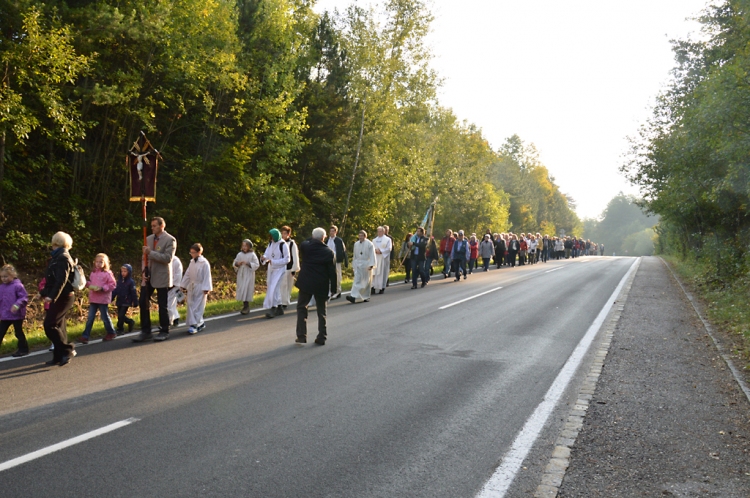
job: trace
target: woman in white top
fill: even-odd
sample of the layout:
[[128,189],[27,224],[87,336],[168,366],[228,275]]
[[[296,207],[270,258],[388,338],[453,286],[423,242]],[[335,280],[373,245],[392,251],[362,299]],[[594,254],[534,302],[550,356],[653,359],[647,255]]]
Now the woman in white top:
[[237,255],[233,263],[233,267],[237,274],[236,300],[243,302],[243,307],[240,313],[244,315],[249,313],[249,307],[254,298],[255,273],[260,265],[258,258],[253,249],[253,244],[248,238],[242,241],[241,250]]

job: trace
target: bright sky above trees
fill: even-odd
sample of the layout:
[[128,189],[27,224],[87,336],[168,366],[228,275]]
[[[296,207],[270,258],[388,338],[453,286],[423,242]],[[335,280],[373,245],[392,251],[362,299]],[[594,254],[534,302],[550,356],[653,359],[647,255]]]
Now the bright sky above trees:
[[[501,0],[434,0],[432,8],[435,18],[430,39],[435,57],[432,65],[445,80],[439,95],[442,105],[452,108],[458,117],[476,124],[496,149],[513,133],[536,145],[543,161],[562,189],[577,201],[579,217],[597,217],[618,192],[637,193],[617,171],[627,147],[626,136],[635,136],[641,123],[647,119],[656,95],[667,81],[674,63],[670,39],[683,38],[699,26],[686,18],[699,14],[707,0],[630,0],[626,2],[540,0],[532,2]],[[314,10],[345,8],[353,0],[319,0]]]

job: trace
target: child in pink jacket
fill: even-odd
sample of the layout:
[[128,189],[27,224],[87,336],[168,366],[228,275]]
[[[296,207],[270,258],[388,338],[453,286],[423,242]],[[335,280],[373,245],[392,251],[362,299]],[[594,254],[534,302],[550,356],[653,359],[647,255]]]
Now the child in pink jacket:
[[104,324],[107,333],[103,340],[108,341],[112,340],[117,337],[110,317],[108,313],[108,307],[112,298],[112,292],[116,287],[116,281],[113,274],[110,269],[110,261],[106,254],[101,253],[96,255],[94,263],[94,269],[90,275],[86,285],[89,289],[89,311],[87,323],[80,342],[84,344],[88,344],[94,320],[98,311]]

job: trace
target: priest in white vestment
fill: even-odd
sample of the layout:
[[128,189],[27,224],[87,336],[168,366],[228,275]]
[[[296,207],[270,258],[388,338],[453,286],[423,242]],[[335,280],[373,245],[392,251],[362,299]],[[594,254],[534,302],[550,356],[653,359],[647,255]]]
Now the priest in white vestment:
[[180,289],[180,284],[183,274],[183,266],[180,259],[175,255],[172,260],[171,264],[172,268],[174,286],[168,291],[168,305],[169,321],[173,326],[177,326],[180,318],[179,312],[177,308],[178,302],[178,292]]
[[233,263],[233,267],[237,273],[236,296],[237,301],[243,302],[243,307],[240,314],[247,315],[250,309],[250,304],[253,300],[255,283],[255,273],[260,265],[258,258],[253,249],[253,242],[246,238],[242,243],[241,250],[237,255]]
[[286,274],[287,266],[290,260],[289,251],[286,242],[282,239],[280,231],[275,228],[269,231],[272,241],[268,246],[261,260],[261,264],[268,263],[267,276],[267,287],[266,296],[264,302],[264,308],[269,310],[265,316],[269,318],[285,314],[282,307],[281,290],[281,280]]
[[294,284],[294,275],[300,270],[299,253],[297,244],[291,237],[291,229],[288,225],[281,228],[282,238],[286,243],[289,250],[290,260],[287,265],[285,275],[282,277],[280,287],[281,291],[281,302],[283,309],[291,304],[291,295]]
[[191,259],[188,268],[181,281],[180,286],[187,295],[187,314],[186,319],[189,334],[194,334],[206,328],[203,316],[207,300],[207,294],[213,290],[210,264],[206,258],[202,256],[203,247],[197,243],[192,245],[190,249]]
[[390,258],[393,247],[391,239],[385,234],[385,228],[381,226],[377,228],[378,235],[372,242],[374,246],[375,250],[376,265],[373,271],[373,292],[377,292],[383,294],[388,281],[390,270]]
[[353,246],[353,256],[352,265],[354,272],[354,280],[350,294],[346,299],[352,303],[369,301],[371,291],[373,270],[376,266],[375,249],[373,243],[367,239],[367,234],[364,230],[360,230],[358,240]]

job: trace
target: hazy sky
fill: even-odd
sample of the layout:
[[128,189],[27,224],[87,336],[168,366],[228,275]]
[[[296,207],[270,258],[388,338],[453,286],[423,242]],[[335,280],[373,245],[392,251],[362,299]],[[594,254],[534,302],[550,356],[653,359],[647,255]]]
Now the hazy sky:
[[[542,160],[562,190],[577,200],[579,217],[597,217],[618,191],[637,193],[617,171],[629,146],[625,137],[636,135],[639,127],[648,117],[655,97],[668,80],[673,63],[670,40],[698,32],[698,24],[685,18],[697,16],[706,4],[707,0],[534,0],[434,0],[432,9],[435,19],[429,41],[434,53],[433,66],[444,80],[439,99],[443,106],[451,108],[459,118],[477,124],[495,149],[510,135],[517,134],[526,142],[535,144]],[[316,11],[345,9],[353,0],[318,0]]]

